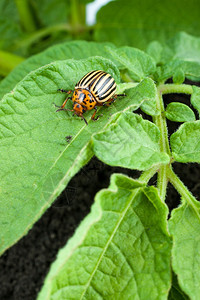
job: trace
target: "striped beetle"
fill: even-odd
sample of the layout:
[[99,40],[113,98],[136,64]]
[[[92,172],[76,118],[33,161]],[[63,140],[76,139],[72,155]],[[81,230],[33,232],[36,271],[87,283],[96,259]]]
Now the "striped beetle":
[[[73,92],[72,97],[67,97],[65,101],[63,102],[62,106],[56,106],[60,108],[56,111],[66,110],[64,111],[72,111],[78,116],[82,118],[88,126],[88,124],[86,120],[83,115],[87,110],[95,110],[91,118],[93,120],[98,120],[99,116],[95,117],[97,110],[97,106],[109,105],[114,102],[117,96],[125,96],[123,95],[114,95],[116,91],[116,85],[115,81],[110,74],[100,70],[96,70],[88,73],[84,76],[80,80],[75,86],[74,92],[73,90],[66,91],[68,90],[59,89],[58,91],[66,93],[69,95]],[[73,101],[73,109],[66,109],[64,108],[66,104],[69,99]]]

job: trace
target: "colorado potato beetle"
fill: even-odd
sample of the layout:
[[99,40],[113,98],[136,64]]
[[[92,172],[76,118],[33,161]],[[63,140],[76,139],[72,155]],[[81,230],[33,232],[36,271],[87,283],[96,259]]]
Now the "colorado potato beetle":
[[[56,111],[66,110],[67,111],[71,111],[75,114],[83,119],[88,126],[88,124],[86,120],[83,115],[87,110],[95,110],[91,118],[93,120],[97,120],[100,116],[95,117],[97,110],[97,106],[110,105],[119,96],[125,96],[123,95],[115,95],[116,89],[116,85],[115,81],[111,75],[103,71],[99,70],[95,70],[88,73],[84,76],[78,82],[75,86],[74,90],[67,90],[59,89],[58,91],[66,93],[69,95],[73,92],[72,97],[67,97],[65,101],[63,102],[62,106],[56,106],[60,108]],[[64,108],[68,100],[73,100],[73,109],[66,109]]]

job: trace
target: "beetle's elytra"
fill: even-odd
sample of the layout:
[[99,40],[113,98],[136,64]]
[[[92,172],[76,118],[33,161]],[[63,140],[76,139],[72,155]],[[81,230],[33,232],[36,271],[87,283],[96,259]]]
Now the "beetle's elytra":
[[[97,106],[109,105],[116,100],[117,96],[123,96],[121,95],[115,95],[116,89],[116,85],[115,81],[111,75],[103,71],[99,70],[95,70],[88,73],[84,76],[79,81],[75,86],[74,91],[70,90],[69,91],[61,89],[59,91],[69,94],[73,93],[71,97],[67,97],[66,99],[57,111],[63,110],[72,111],[78,116],[82,118],[88,126],[88,124],[86,120],[83,115],[87,110],[95,110],[91,118],[93,120],[97,120],[100,116],[95,117],[97,109]],[[73,109],[66,109],[64,108],[66,104],[69,99],[73,101]]]

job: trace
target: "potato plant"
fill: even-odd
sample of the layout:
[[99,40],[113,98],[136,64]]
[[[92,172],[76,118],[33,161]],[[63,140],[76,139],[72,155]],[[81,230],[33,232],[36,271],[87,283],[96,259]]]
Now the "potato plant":
[[[138,179],[133,179],[122,174],[113,174],[108,188],[99,192],[96,196],[90,213],[82,222],[71,239],[59,253],[48,274],[38,299],[126,299],[146,299],[150,293],[152,299],[166,299],[171,286],[171,275],[172,269],[178,278],[181,289],[192,299],[197,299],[199,294],[199,252],[198,233],[200,225],[199,218],[199,203],[173,171],[173,162],[187,163],[200,161],[200,121],[196,120],[200,107],[200,89],[197,85],[184,83],[185,77],[197,82],[200,78],[200,69],[196,60],[200,46],[200,40],[183,33],[178,35],[163,48],[158,42],[151,43],[146,52],[130,47],[117,47],[109,43],[100,44],[92,42],[70,42],[55,46],[22,63],[1,84],[3,89],[7,89],[6,83],[15,86],[12,91],[4,96],[0,104],[1,112],[1,213],[1,225],[1,253],[13,244],[31,228],[34,223],[64,189],[72,176],[95,155],[106,164],[143,171]],[[92,112],[85,112],[88,125],[70,112],[57,112],[54,103],[61,105],[64,99],[62,94],[57,92],[58,88],[73,89],[76,82],[89,71],[99,69],[111,74],[117,83],[119,93],[125,92],[126,96],[117,100],[109,107],[98,107],[98,114],[103,114],[96,123],[90,119]],[[181,205],[173,210],[170,217],[165,201],[168,182],[180,193]],[[191,95],[188,105],[177,102],[164,106],[163,95],[171,93],[183,93]],[[177,131],[168,137],[167,119],[182,123]],[[193,56],[186,60],[183,53],[178,58],[177,47],[187,44],[186,54],[193,48]],[[148,181],[157,173],[157,186],[149,186]],[[135,112],[139,109],[149,116],[150,121]],[[69,52],[75,53],[76,59],[65,59]],[[37,68],[43,58],[48,63],[44,66]],[[27,72],[34,63],[36,67],[31,73]],[[15,73],[22,79],[16,84]],[[55,58],[62,49],[63,57]],[[69,100],[66,107],[71,108],[72,104]],[[173,83],[165,82],[172,77]],[[71,135],[71,139],[66,141],[65,137]],[[47,60],[54,56],[53,62]]]
[[[67,186],[71,178],[95,156],[106,164],[140,171],[140,176],[134,179],[121,173],[111,175],[109,186],[97,193],[90,212],[77,228],[74,235],[59,252],[51,267],[37,298],[38,300],[99,299],[162,299],[199,299],[200,291],[199,252],[200,204],[174,171],[173,163],[200,163],[200,86],[200,38],[179,31],[187,27],[189,33],[199,34],[199,20],[196,0],[185,3],[176,0],[170,18],[170,24],[164,12],[171,10],[171,2],[164,0],[165,11],[159,1],[148,1],[147,5],[139,1],[113,1],[99,11],[96,26],[90,27],[85,24],[85,4],[91,1],[52,1],[19,1],[3,0],[0,5],[1,16],[0,77],[0,159],[0,253],[3,253],[27,233]],[[93,112],[87,111],[84,115],[89,125],[69,111],[56,112],[55,105],[61,105],[66,97],[58,89],[73,90],[76,83],[90,70],[102,70],[110,74],[117,82],[117,94],[125,93],[125,97],[119,98],[109,107],[99,107],[97,113],[100,117],[97,122],[90,119]],[[171,211],[166,204],[167,188],[170,182],[180,195],[180,204]],[[185,94],[191,97],[186,105],[176,100],[166,105],[163,97],[168,94]],[[168,121],[180,124],[176,131],[168,135]],[[190,11],[185,20],[179,12]],[[72,110],[72,102],[68,101],[66,107]],[[152,178],[157,178],[153,185],[149,183]],[[152,19],[148,17],[152,6]],[[12,12],[13,18],[8,19]],[[146,35],[149,28],[153,29]],[[137,24],[142,24],[138,30]],[[134,10],[129,9],[134,5]]]

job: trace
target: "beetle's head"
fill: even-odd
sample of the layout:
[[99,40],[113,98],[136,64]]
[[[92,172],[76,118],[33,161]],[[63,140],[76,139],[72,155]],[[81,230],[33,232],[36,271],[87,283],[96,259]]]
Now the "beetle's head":
[[86,110],[84,109],[82,105],[76,102],[74,102],[73,106],[73,110],[75,114],[83,119],[88,126],[88,124],[86,120],[83,116],[83,114]]

